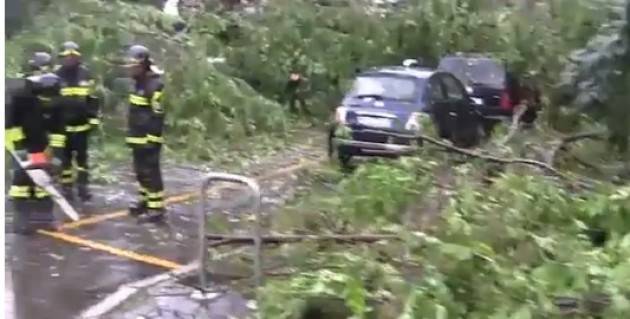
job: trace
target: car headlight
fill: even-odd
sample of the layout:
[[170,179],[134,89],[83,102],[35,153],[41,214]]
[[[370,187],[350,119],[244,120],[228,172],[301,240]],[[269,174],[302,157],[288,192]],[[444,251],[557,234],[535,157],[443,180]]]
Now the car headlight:
[[336,108],[335,118],[335,122],[339,124],[345,124],[346,122],[347,108],[343,106],[340,106]]
[[407,130],[419,132],[421,128],[420,121],[422,114],[418,112],[413,112],[409,117],[409,118],[405,125],[405,129]]

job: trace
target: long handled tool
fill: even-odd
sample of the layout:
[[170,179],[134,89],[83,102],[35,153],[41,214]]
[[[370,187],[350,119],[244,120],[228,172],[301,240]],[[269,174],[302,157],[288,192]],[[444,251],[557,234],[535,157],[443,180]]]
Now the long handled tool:
[[79,215],[69,202],[61,194],[55,187],[51,177],[44,169],[32,169],[28,168],[28,161],[23,161],[15,151],[9,151],[14,158],[25,171],[35,184],[42,188],[51,195],[52,199],[58,204],[64,214],[74,221],[79,221]]

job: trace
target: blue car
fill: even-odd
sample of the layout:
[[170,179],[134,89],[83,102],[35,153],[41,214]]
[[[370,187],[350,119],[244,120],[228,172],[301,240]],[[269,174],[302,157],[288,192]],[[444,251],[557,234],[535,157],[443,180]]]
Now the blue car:
[[335,120],[329,131],[329,156],[338,159],[345,167],[353,156],[372,156],[395,157],[412,153],[422,145],[418,137],[422,133],[421,121],[422,117],[430,117],[435,124],[439,135],[443,138],[451,139],[455,145],[466,147],[477,143],[481,129],[478,116],[464,85],[451,73],[412,66],[412,61],[405,61],[404,66],[396,66],[371,69],[361,73],[357,76],[351,88],[335,111]]

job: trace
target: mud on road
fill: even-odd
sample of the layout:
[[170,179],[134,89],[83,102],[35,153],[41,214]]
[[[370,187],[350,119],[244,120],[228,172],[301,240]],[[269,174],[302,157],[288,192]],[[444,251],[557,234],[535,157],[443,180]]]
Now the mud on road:
[[[13,304],[7,304],[6,318],[22,319],[59,318],[73,318],[81,311],[115,290],[122,284],[143,279],[193,261],[196,255],[196,197],[204,175],[202,170],[167,164],[163,168],[169,213],[163,224],[138,224],[136,220],[126,214],[125,208],[135,195],[135,183],[129,167],[121,167],[112,173],[118,177],[115,184],[93,186],[94,200],[81,208],[85,216],[78,222],[65,224],[59,232],[42,232],[28,237],[7,233],[6,249],[7,253],[5,276],[8,280],[5,292],[8,296],[13,296]],[[264,212],[269,212],[293,196],[293,190],[301,183],[296,174],[321,162],[325,157],[325,133],[317,130],[306,130],[297,133],[296,142],[277,152],[248,163],[241,171],[228,171],[257,179],[261,185]],[[237,220],[247,210],[248,196],[240,189],[218,184],[212,191],[213,213],[233,214]],[[217,167],[213,171],[224,171]]]

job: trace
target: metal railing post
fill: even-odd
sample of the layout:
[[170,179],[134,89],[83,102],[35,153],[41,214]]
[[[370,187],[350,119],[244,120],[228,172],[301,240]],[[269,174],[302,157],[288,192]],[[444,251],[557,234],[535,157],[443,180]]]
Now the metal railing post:
[[199,210],[198,215],[198,240],[199,248],[198,252],[199,268],[199,282],[202,289],[207,288],[207,278],[205,270],[208,260],[208,249],[206,232],[207,230],[207,218],[206,214],[207,204],[207,192],[211,184],[219,181],[243,184],[251,190],[252,200],[253,202],[251,207],[254,211],[255,217],[255,222],[253,227],[254,249],[254,279],[256,286],[262,285],[262,263],[261,216],[260,209],[261,195],[260,188],[257,182],[253,179],[238,175],[222,173],[208,173],[201,186]]

